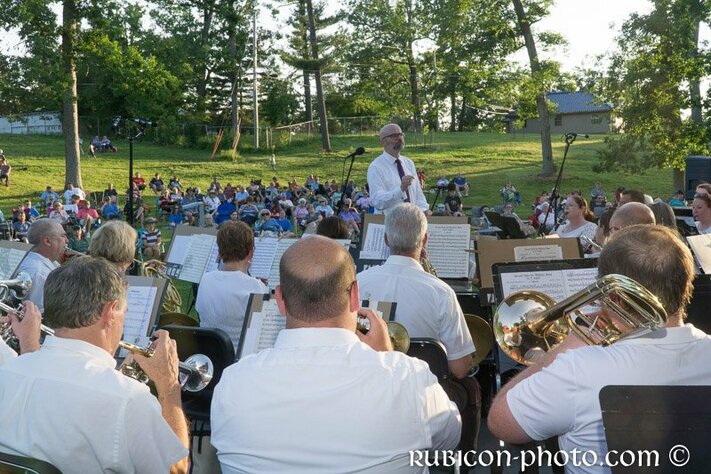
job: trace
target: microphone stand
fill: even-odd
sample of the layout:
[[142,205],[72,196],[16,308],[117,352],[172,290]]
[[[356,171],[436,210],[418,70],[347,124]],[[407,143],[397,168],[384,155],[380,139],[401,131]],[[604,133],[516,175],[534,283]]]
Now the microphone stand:
[[553,231],[557,230],[558,226],[558,206],[556,202],[559,196],[558,192],[562,178],[563,171],[566,159],[571,145],[577,137],[577,133],[568,133],[564,136],[565,144],[564,155],[560,167],[556,182],[552,191],[549,197],[549,206],[544,218],[543,225],[543,232],[538,232],[543,235],[548,234],[547,225],[547,220],[552,207],[554,210],[554,220]]
[[437,186],[435,195],[430,207],[430,211],[433,212],[434,209],[437,201],[441,193],[444,188]]
[[345,191],[348,182],[350,178],[355,158],[359,153],[354,152],[344,158],[346,159],[350,157],[351,159],[347,174],[342,184],[341,191],[341,195],[339,200],[336,205],[336,215],[339,214],[343,206],[345,198]]

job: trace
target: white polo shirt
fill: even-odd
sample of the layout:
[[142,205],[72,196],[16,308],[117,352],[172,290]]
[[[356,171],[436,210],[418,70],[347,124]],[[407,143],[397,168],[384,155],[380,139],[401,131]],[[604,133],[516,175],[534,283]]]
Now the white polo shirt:
[[475,352],[475,348],[460,306],[451,287],[438,278],[424,271],[420,263],[410,257],[395,255],[391,255],[383,265],[372,267],[357,275],[361,299],[392,302],[397,302],[395,320],[405,326],[411,337],[424,337],[437,339],[442,342],[447,350],[448,360],[456,360]]
[[423,472],[423,467],[409,467],[409,451],[419,449],[454,449],[459,441],[461,425],[458,409],[448,398],[425,363],[397,352],[376,352],[360,341],[354,333],[338,328],[303,328],[281,330],[274,347],[246,357],[225,370],[213,396],[211,413],[212,443],[217,450],[223,473],[306,473],[310,474],[344,472],[403,473]]
[[187,451],[162,416],[159,403],[146,386],[123,375],[115,369],[116,361],[104,350],[85,341],[48,336],[40,350],[8,361],[0,366],[0,407],[0,451],[49,461],[64,473],[149,473],[168,472],[170,466],[187,455]]
[[[513,416],[524,431],[533,439],[540,440],[559,435],[560,449],[569,452],[576,448],[582,451],[593,450],[597,452],[599,460],[603,460],[607,450],[598,393],[606,385],[711,385],[711,367],[705,362],[711,360],[711,337],[687,323],[684,327],[660,329],[649,335],[626,339],[607,347],[593,346],[570,350],[558,356],[552,364],[535,374],[520,382],[507,393],[507,402]],[[609,468],[600,466],[575,468],[566,465],[566,473],[609,473]]]
[[222,329],[228,334],[233,343],[235,351],[237,351],[249,299],[251,293],[268,294],[269,290],[261,281],[240,271],[231,271],[215,270],[204,274],[200,282],[195,307],[199,315],[201,327],[209,327]]

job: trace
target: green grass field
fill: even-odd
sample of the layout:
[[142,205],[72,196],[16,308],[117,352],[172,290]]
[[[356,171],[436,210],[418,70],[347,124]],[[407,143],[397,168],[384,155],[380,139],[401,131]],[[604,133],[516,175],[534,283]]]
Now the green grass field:
[[[381,152],[377,136],[336,136],[332,138],[333,153],[321,153],[318,137],[307,143],[297,143],[276,151],[277,171],[273,172],[270,166],[270,153],[265,150],[254,152],[246,147],[234,161],[223,158],[210,159],[210,150],[160,146],[145,142],[134,144],[134,169],[147,178],[159,171],[165,179],[174,174],[179,176],[185,185],[199,186],[205,190],[213,175],[218,175],[222,183],[246,184],[253,178],[268,180],[275,174],[282,183],[293,177],[302,183],[311,172],[327,180],[335,179],[340,183],[344,162],[343,157],[358,146],[365,146],[367,153],[357,158],[353,168],[353,177],[359,184],[364,182],[369,162]],[[501,199],[497,191],[510,179],[522,195],[524,203],[531,203],[541,191],[551,189],[556,179],[540,179],[540,145],[537,135],[508,135],[492,133],[438,133],[433,135],[431,145],[412,145],[416,137],[405,137],[410,143],[404,153],[415,161],[417,167],[426,170],[427,186],[434,184],[437,175],[453,176],[458,171],[467,177],[471,186],[470,196],[464,200],[465,205],[498,204]],[[27,197],[37,198],[49,183],[58,191],[64,184],[64,146],[62,137],[9,135],[0,135],[0,144],[13,168],[10,188],[0,188],[0,209],[6,212]],[[572,145],[566,163],[561,192],[580,189],[586,197],[596,181],[600,181],[609,195],[619,186],[641,189],[654,196],[665,199],[673,192],[671,170],[650,170],[643,174],[593,173],[591,168],[597,161],[596,150],[603,146],[603,136],[594,136],[589,139],[580,139]],[[86,156],[82,161],[83,186],[88,192],[101,192],[110,181],[121,191],[127,188],[129,147],[127,141],[117,140],[118,152],[101,154],[95,160]],[[562,137],[554,137],[554,161],[559,164],[565,151]]]

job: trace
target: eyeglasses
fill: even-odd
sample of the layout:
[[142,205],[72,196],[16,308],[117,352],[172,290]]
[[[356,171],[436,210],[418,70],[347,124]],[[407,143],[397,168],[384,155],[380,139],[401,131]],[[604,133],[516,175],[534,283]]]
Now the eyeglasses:
[[405,134],[401,132],[397,133],[394,133],[383,137],[384,139],[391,138],[395,138],[400,137],[404,138],[405,136]]

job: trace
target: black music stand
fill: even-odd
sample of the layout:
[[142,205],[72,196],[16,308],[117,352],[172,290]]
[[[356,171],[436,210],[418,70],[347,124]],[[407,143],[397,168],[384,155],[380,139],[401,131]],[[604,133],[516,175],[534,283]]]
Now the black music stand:
[[599,394],[608,451],[615,450],[619,453],[629,449],[635,452],[657,450],[659,466],[639,466],[636,461],[631,467],[619,465],[611,468],[612,473],[637,474],[661,473],[676,474],[681,472],[700,473],[711,472],[711,450],[707,449],[711,430],[711,386],[605,386]]
[[509,238],[512,239],[526,239],[526,234],[522,231],[517,219],[511,216],[506,216],[490,211],[485,211],[485,214],[490,223],[499,228],[502,232],[498,232],[500,238],[505,239]]

